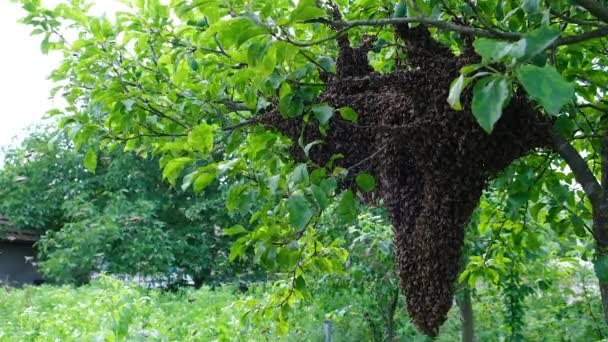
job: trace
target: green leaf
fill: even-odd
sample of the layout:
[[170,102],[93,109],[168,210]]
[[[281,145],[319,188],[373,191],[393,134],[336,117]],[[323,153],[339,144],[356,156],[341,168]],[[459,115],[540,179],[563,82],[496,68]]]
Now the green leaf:
[[407,13],[408,17],[430,17],[432,9],[430,1],[422,0],[406,0],[407,9]]
[[319,65],[326,71],[331,72],[335,72],[336,63],[335,62],[331,57],[325,56],[321,56],[318,61]]
[[185,59],[181,59],[178,64],[176,68],[176,70],[173,76],[173,81],[177,84],[181,84],[188,78],[190,71],[190,67],[187,60]]
[[456,110],[462,110],[462,105],[460,101],[460,97],[463,90],[467,87],[471,80],[469,77],[465,77],[461,74],[458,78],[452,81],[450,88],[449,95],[447,100],[451,107]]
[[336,209],[336,212],[339,218],[346,222],[352,222],[357,218],[357,213],[356,202],[352,190],[347,190],[343,192]]
[[586,230],[584,221],[577,215],[573,215],[572,214],[571,219],[573,225],[573,229],[575,233],[578,237],[583,238],[587,235],[587,230]]
[[376,182],[374,177],[367,173],[363,173],[356,176],[356,182],[359,187],[365,192],[368,192],[373,191],[376,185]]
[[522,5],[522,9],[528,14],[535,14],[539,12],[540,10],[540,0],[524,0],[524,1]]
[[497,62],[510,53],[513,48],[513,43],[493,39],[483,38],[476,38],[473,44],[476,53],[482,57],[482,64],[491,64]]
[[546,203],[542,202],[539,202],[530,207],[530,214],[536,219],[538,219],[539,212],[546,206]]
[[48,33],[45,38],[41,41],[40,48],[42,53],[46,55],[49,52],[51,44],[50,43],[49,38],[50,40],[50,36]]
[[307,157],[310,158],[310,156],[309,154],[312,147],[319,144],[321,144],[324,142],[321,140],[316,140],[312,142],[307,144],[304,148],[304,152]]
[[467,269],[465,269],[459,276],[457,281],[459,282],[457,283],[462,283],[466,281],[471,273],[471,271]]
[[194,71],[198,71],[199,67],[199,64],[195,58],[189,58],[189,62],[190,68]]
[[329,177],[331,178],[326,178],[321,181],[319,185],[327,194],[330,194],[335,190],[337,186],[337,182],[335,178],[333,177]]
[[285,114],[288,118],[292,118],[299,117],[303,112],[304,107],[302,98],[298,97],[290,93],[280,98],[279,103],[279,108],[281,113]]
[[311,183],[318,185],[319,185],[320,182],[325,179],[327,175],[327,171],[325,169],[321,168],[317,168],[313,170],[310,175],[310,179]]
[[342,118],[345,120],[353,122],[357,122],[358,118],[358,114],[350,107],[341,107],[340,109],[339,107],[339,112]]
[[234,46],[238,48],[244,43],[254,37],[266,34],[269,32],[263,27],[258,25],[255,19],[247,16],[241,16],[232,19],[219,21],[214,24],[207,30],[203,34],[200,39],[203,40],[211,40],[215,34],[219,34],[221,42],[224,48],[226,48]]
[[95,172],[97,164],[97,156],[96,149],[94,148],[89,148],[85,154],[84,158],[83,163],[86,169],[93,173]]
[[546,26],[543,26],[538,29],[526,33],[523,38],[516,42],[507,42],[493,39],[483,38],[477,38],[473,44],[475,50],[482,58],[483,64],[493,64],[508,56],[520,61],[526,61],[542,52],[546,49],[560,36],[561,32],[559,29]]
[[229,259],[230,261],[234,261],[237,257],[242,256],[243,256],[247,248],[248,247],[246,243],[250,240],[248,236],[243,236],[235,241],[231,246],[230,251]]
[[72,140],[74,143],[76,149],[78,150],[91,141],[91,138],[95,132],[99,129],[94,125],[90,124],[86,124],[81,126],[79,125],[74,125],[74,135],[72,136]]
[[323,189],[319,186],[317,185],[313,185],[311,186],[313,195],[315,199],[319,205],[320,209],[323,210],[329,205],[329,201],[327,195]]
[[294,10],[291,14],[289,18],[289,23],[299,22],[314,18],[322,17],[325,15],[325,11],[317,6],[317,0],[299,0],[298,4]]
[[194,127],[188,136],[188,142],[191,147],[196,150],[202,153],[206,154],[210,153],[213,149],[214,141],[214,134],[216,127],[208,124],[206,122],[202,122],[202,123]]
[[471,65],[467,65],[463,67],[460,69],[460,73],[465,76],[481,68],[483,66],[480,64],[473,64]]
[[522,58],[526,60],[533,57],[546,49],[561,35],[561,31],[559,29],[546,26],[543,26],[538,29],[529,32],[524,35],[523,41],[525,41],[525,52]]
[[179,157],[181,158],[176,158],[169,161],[165,166],[163,170],[163,179],[167,179],[170,183],[174,185],[176,180],[180,173],[186,166],[194,161],[192,158],[186,157]]
[[193,190],[195,193],[199,193],[215,180],[217,174],[213,172],[204,172],[197,176],[193,184]]
[[532,65],[523,65],[517,72],[517,77],[527,93],[541,105],[543,106],[546,112],[552,115],[557,115],[562,107],[566,104],[571,101],[574,95],[574,86],[565,80],[553,66],[547,65],[543,67],[539,67]]
[[296,289],[301,292],[305,291],[306,287],[306,283],[303,277],[301,275],[297,277],[295,283],[295,289]]
[[407,14],[407,6],[405,0],[400,0],[396,5],[394,11],[394,15],[392,15],[396,18],[405,18]]
[[181,187],[182,191],[187,191],[187,189],[191,186],[193,181],[198,173],[198,171],[193,171],[195,172],[192,172],[183,177],[182,183]]
[[306,227],[309,222],[313,216],[313,212],[309,202],[303,195],[299,194],[294,194],[289,197],[287,205],[289,216],[289,222],[296,228],[300,230]]
[[227,228],[223,230],[223,234],[227,236],[237,235],[240,234],[246,233],[250,232],[241,225],[235,225],[235,226],[228,228]]
[[306,164],[302,163],[295,168],[293,174],[292,172],[291,180],[297,184],[302,184],[300,185],[307,186],[309,183],[309,177],[308,168]]
[[322,126],[325,126],[332,116],[333,116],[334,108],[330,106],[326,105],[319,105],[312,108],[312,111],[319,122]]
[[509,83],[505,77],[499,76],[489,76],[477,82],[473,91],[472,108],[473,114],[480,125],[489,135],[491,133],[495,124],[500,118],[502,114],[502,110],[505,103],[509,98],[510,94]]

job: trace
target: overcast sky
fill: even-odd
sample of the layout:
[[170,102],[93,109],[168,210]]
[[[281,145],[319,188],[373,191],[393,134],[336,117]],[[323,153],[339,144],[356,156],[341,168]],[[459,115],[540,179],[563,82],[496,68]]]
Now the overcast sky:
[[[40,122],[43,115],[50,109],[55,107],[54,101],[48,98],[53,84],[46,79],[50,73],[60,63],[60,55],[56,54],[43,55],[40,50],[41,36],[29,36],[32,28],[16,22],[25,13],[19,4],[12,3],[7,0],[0,0],[0,36],[2,47],[0,51],[0,146],[5,146],[12,143],[15,136],[20,136],[25,128],[36,122]],[[96,14],[106,13],[110,14],[117,4],[116,0],[102,0],[96,2],[94,10]],[[49,4],[58,3],[60,0],[47,0],[42,3]]]

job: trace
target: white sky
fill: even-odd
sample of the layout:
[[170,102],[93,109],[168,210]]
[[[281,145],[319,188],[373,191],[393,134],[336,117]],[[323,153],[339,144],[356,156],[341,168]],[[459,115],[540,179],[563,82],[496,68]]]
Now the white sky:
[[[43,115],[49,110],[57,106],[49,97],[50,91],[53,85],[47,78],[51,71],[59,64],[61,55],[56,54],[43,55],[40,50],[41,36],[29,36],[33,28],[17,22],[25,13],[19,4],[12,3],[7,0],[0,0],[0,40],[2,44],[0,51],[0,147],[19,142],[24,129],[34,123],[40,122]],[[114,13],[114,8],[118,5],[116,0],[95,1],[94,13]],[[42,1],[49,4],[59,3],[59,0]],[[15,136],[19,136],[16,141]]]

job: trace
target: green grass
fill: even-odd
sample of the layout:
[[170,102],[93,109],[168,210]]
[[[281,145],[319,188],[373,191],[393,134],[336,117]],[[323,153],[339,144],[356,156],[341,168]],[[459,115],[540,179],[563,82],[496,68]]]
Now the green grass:
[[[333,326],[332,341],[371,341],[370,328],[364,312],[374,305],[373,299],[358,294],[348,289],[318,293],[313,302],[294,308],[290,315],[288,335],[278,337],[270,319],[239,323],[246,311],[235,303],[247,296],[262,298],[264,289],[262,285],[253,289],[246,295],[238,294],[236,287],[227,286],[213,290],[209,288],[183,290],[175,293],[146,289],[105,277],[86,286],[78,287],[49,285],[16,289],[0,288],[0,342],[53,341],[264,341],[323,341],[323,321],[330,316]],[[599,302],[595,296],[590,302],[565,303],[563,295],[531,296],[527,302],[525,336],[529,341],[588,341],[601,323],[592,318],[589,311],[592,307],[596,318],[601,316]],[[475,298],[476,332],[478,341],[503,341],[507,334],[502,323],[502,305],[498,295],[490,291]],[[427,341],[426,337],[418,335],[402,309],[398,309],[396,316],[396,330],[400,341]],[[460,337],[458,309],[454,307],[437,340],[441,342],[458,341]]]
[[[191,341],[274,341],[278,340],[293,341],[312,341],[322,339],[324,313],[315,305],[305,307],[297,312],[298,317],[288,336],[277,337],[271,323],[263,326],[239,323],[245,312],[235,304],[240,298],[235,287],[229,286],[214,290],[207,288],[180,291],[176,293],[145,289],[108,278],[104,278],[84,287],[56,286],[27,287],[20,289],[0,289],[0,341]],[[338,320],[335,327],[339,330],[351,330],[349,337],[356,328]],[[261,289],[256,289],[249,295],[260,296]]]
[[[63,286],[26,287],[19,289],[0,288],[0,342],[29,341],[288,341],[323,341],[323,321],[331,316],[333,341],[370,341],[370,330],[363,313],[357,311],[357,307],[365,306],[368,299],[356,294],[336,292],[321,294],[311,303],[297,307],[291,313],[289,321],[289,333],[285,336],[278,336],[271,320],[239,323],[246,311],[236,303],[245,296],[262,297],[264,289],[260,287],[252,289],[246,295],[238,294],[236,287],[227,286],[213,290],[205,287],[198,290],[188,289],[175,293],[146,289],[106,277],[81,287]],[[409,332],[401,331],[407,335],[416,334],[409,324]]]

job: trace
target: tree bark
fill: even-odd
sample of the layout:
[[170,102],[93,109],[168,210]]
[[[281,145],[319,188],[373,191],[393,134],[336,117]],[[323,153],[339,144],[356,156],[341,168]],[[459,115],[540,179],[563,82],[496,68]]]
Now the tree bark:
[[[603,195],[598,207],[593,207],[593,214],[594,218],[593,227],[594,234],[601,237],[608,236],[608,130],[603,137],[603,149],[601,155],[601,185],[603,189]],[[608,284],[600,282],[599,284],[603,309],[605,321],[608,323]],[[608,240],[599,241],[596,237],[596,252],[600,255],[608,254]]]
[[387,308],[387,341],[391,342],[395,340],[394,331],[394,317],[398,301],[400,288],[396,288],[389,304]]
[[475,342],[474,331],[474,317],[472,304],[471,297],[471,293],[470,289],[467,284],[463,285],[462,292],[457,301],[460,310],[462,327],[461,326],[461,330],[462,342]]
[[[599,182],[585,161],[569,142],[556,131],[554,131],[552,136],[553,140],[553,147],[567,163],[573,172],[577,181],[582,187],[585,193],[591,202],[593,214],[593,235],[596,245],[596,252],[598,256],[604,255],[608,254],[608,130],[603,137],[603,148],[601,154],[601,178]],[[599,285],[605,321],[608,323],[608,284],[604,284],[600,282]]]

